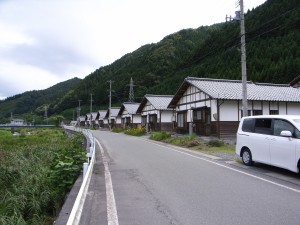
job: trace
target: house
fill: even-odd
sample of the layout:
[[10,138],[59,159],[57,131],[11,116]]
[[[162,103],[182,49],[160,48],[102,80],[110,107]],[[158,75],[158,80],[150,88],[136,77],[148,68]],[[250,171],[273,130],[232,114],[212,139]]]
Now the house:
[[124,128],[136,128],[140,126],[141,124],[141,115],[139,114],[137,114],[137,110],[140,104],[141,103],[128,102],[124,102],[126,103],[123,103],[118,114],[121,118],[121,126]]
[[25,124],[23,119],[13,119],[10,121],[10,125],[17,126],[24,126]]
[[98,122],[96,119],[97,113],[99,112],[93,112],[91,113],[90,114],[90,127],[93,128],[98,128],[99,126],[97,122]]
[[104,128],[104,126],[108,127],[108,120],[105,119],[105,116],[107,111],[105,110],[99,110],[97,113],[95,120],[96,120],[96,125],[97,123],[99,128]]
[[[181,85],[168,106],[176,111],[176,131],[180,133],[189,133],[193,132],[199,135],[214,135],[220,138],[229,137],[235,137],[239,122],[242,116],[242,81],[238,80],[230,80],[201,78],[187,77]],[[287,84],[254,83],[248,80],[247,85],[248,115],[264,115],[281,114],[285,115],[292,114],[300,114],[300,89],[295,88]]]
[[107,111],[104,119],[107,119],[108,121],[108,125],[110,128],[117,127],[121,127],[121,118],[118,114],[120,110],[120,108],[116,107],[111,107],[111,110],[108,109]]
[[145,126],[147,131],[173,131],[173,127],[174,129],[173,123],[175,120],[174,114],[172,109],[168,108],[168,106],[170,102],[173,98],[173,96],[169,95],[152,95],[146,94],[148,95],[145,95],[138,109],[137,108],[137,113],[141,114],[141,123],[144,128]]
[[89,113],[88,112],[85,116],[85,125],[86,127],[90,127],[91,125],[91,119],[90,121],[91,117],[91,114]]
[[85,126],[85,121],[86,117],[85,116],[81,116],[77,118],[77,126],[81,127],[84,126]]

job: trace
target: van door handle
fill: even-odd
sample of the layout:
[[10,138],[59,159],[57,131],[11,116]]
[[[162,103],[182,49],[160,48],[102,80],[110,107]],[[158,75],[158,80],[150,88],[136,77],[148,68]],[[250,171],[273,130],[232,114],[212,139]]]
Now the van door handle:
[[276,141],[276,138],[272,138],[266,137],[265,139],[267,140]]

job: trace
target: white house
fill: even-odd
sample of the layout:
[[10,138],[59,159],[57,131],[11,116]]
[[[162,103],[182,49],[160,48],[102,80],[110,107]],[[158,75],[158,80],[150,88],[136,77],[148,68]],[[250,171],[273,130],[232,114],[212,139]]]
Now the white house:
[[10,125],[17,126],[21,126],[25,125],[24,122],[24,120],[22,119],[12,119],[10,123]]
[[128,102],[124,102],[126,103],[123,103],[118,114],[121,118],[121,124],[123,128],[128,128],[126,127],[133,128],[137,128],[141,123],[141,115],[139,114],[137,114],[137,110],[140,104],[141,103]]
[[95,120],[96,120],[96,124],[98,124],[99,128],[104,128],[105,126],[108,127],[108,120],[106,119],[105,118],[107,111],[108,110],[99,110],[97,113]]
[[77,118],[77,126],[82,127],[80,126],[85,126],[85,121],[86,117],[85,116],[81,116]]
[[168,108],[168,106],[170,102],[173,98],[173,96],[169,95],[152,95],[146,94],[148,95],[145,95],[137,111],[137,113],[141,114],[141,123],[144,128],[145,126],[147,131],[173,131],[174,125],[173,127],[173,123],[175,120],[174,114],[172,109]]
[[[242,115],[242,82],[239,80],[229,80],[202,78],[188,77],[183,82],[171,101],[169,107],[176,109],[177,121],[176,131],[180,133],[187,133],[191,130],[200,135],[215,135],[220,138],[225,137],[231,137],[236,135],[237,128]],[[285,115],[292,114],[296,114],[300,115],[300,89],[292,87],[292,84],[281,84],[255,83],[248,80],[247,85],[248,115],[264,115],[281,114]],[[294,81],[294,85],[298,83],[299,79]]]
[[87,127],[91,126],[91,114],[89,113],[88,112],[85,116],[85,126]]
[[120,110],[120,108],[116,107],[111,107],[111,110],[108,109],[107,111],[104,119],[107,119],[110,126],[110,128],[117,127],[121,127],[121,118],[118,114]]

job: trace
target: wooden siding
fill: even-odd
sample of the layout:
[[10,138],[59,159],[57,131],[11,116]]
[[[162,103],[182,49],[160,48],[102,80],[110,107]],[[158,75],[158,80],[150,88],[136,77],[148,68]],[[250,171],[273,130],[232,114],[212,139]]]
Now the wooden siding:
[[221,121],[217,122],[212,122],[212,130],[211,128],[212,134],[214,134],[220,138],[223,138],[236,137],[236,134],[238,129],[239,121]]

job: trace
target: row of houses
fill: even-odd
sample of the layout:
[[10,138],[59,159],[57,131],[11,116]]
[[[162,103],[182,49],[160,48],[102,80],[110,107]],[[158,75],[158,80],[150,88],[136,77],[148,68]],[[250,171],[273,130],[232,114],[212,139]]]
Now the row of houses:
[[[77,119],[81,126],[90,126],[102,128],[109,127],[144,127],[149,131],[170,131],[180,133],[195,133],[202,136],[216,136],[220,138],[231,137],[235,136],[239,122],[242,116],[242,82],[238,80],[212,79],[205,78],[187,77],[173,96],[167,95],[145,95],[140,103],[124,102],[120,108],[111,108],[111,110],[93,112]],[[248,80],[247,84],[248,115],[296,114],[300,115],[300,75],[289,84],[255,83]]]

